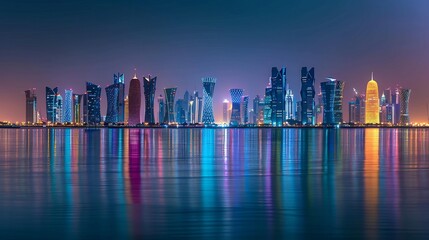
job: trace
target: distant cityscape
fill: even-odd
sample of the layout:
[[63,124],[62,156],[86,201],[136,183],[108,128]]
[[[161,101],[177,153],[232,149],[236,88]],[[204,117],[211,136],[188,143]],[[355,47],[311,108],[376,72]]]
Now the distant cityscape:
[[[63,97],[57,87],[46,87],[45,92],[46,106],[46,116],[41,116],[38,108],[36,90],[30,89],[25,91],[26,104],[26,120],[22,125],[33,126],[43,125],[56,126],[129,126],[181,125],[228,126],[269,126],[273,127],[292,126],[335,126],[344,125],[357,126],[372,125],[395,126],[406,126],[410,125],[409,104],[411,90],[406,88],[389,88],[382,91],[381,98],[379,92],[378,85],[372,73],[364,93],[354,89],[354,98],[347,102],[349,119],[343,119],[344,104],[343,97],[345,82],[332,78],[328,78],[319,84],[321,91],[316,94],[315,85],[315,68],[302,67],[301,72],[301,81],[300,100],[296,99],[288,83],[286,75],[286,68],[272,67],[271,76],[262,96],[256,95],[249,106],[250,97],[244,94],[244,89],[229,89],[230,99],[225,99],[222,103],[222,119],[215,119],[213,111],[213,99],[217,79],[212,77],[202,77],[202,97],[197,90],[192,93],[186,91],[183,97],[176,100],[177,87],[165,88],[160,96],[156,94],[157,77],[149,76],[142,78],[143,85],[135,73],[131,81],[126,95],[125,76],[121,73],[113,74],[113,83],[105,88],[107,103],[106,115],[102,115],[101,106],[102,89],[99,85],[86,81],[86,92],[80,94],[74,93],[72,89],[65,89]],[[144,99],[144,119],[140,119],[141,113],[142,95]],[[154,105],[158,103],[158,111],[156,114]]]

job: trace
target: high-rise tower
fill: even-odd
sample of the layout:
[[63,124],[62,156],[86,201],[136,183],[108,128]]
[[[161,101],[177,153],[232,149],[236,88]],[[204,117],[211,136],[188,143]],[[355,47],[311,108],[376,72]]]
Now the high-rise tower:
[[83,95],[79,94],[73,94],[73,122],[76,123],[81,123],[82,119],[81,118],[81,100]]
[[213,99],[214,89],[216,82],[216,78],[206,77],[208,78],[202,78],[203,88],[203,111],[202,122],[205,124],[209,124],[214,123],[213,104]]
[[366,92],[366,96],[365,117],[365,123],[368,124],[378,124],[380,123],[379,110],[380,112],[379,103],[380,105],[379,97],[378,86],[377,82],[373,79],[373,75],[372,75],[370,80],[367,85]]
[[73,90],[71,89],[66,89],[65,92],[63,103],[63,122],[66,123],[71,123],[73,119],[72,120],[73,114]]
[[402,125],[406,125],[410,123],[409,110],[409,102],[411,90],[409,89],[402,89],[401,87],[400,92],[400,124]]
[[271,84],[271,113],[272,114],[271,118],[272,126],[282,126],[285,120],[285,107],[286,85],[286,68],[282,67],[280,71],[275,67],[273,67],[271,76],[270,80]]
[[314,86],[315,82],[314,67],[309,70],[304,66],[301,70],[301,90],[300,92],[302,101],[300,105],[301,109],[301,118],[302,124],[307,125],[315,125],[315,91]]
[[116,103],[117,109],[117,122],[121,122],[121,123],[125,122],[125,102],[124,104],[125,98],[125,81],[124,74],[120,73],[116,73],[118,74],[114,74],[114,84],[117,84],[118,90],[117,105]]
[[47,121],[54,123],[57,121],[57,99],[58,89],[57,87],[52,89],[48,87],[46,87],[46,107]]
[[107,109],[105,122],[108,123],[115,123],[119,122],[119,109],[118,105],[119,101],[118,102],[119,94],[119,84],[115,83],[105,88],[107,99]]
[[33,89],[25,91],[26,101],[26,123],[36,123],[37,121],[37,98],[35,92],[35,88],[33,88]]
[[99,124],[101,121],[100,101],[101,95],[101,87],[98,85],[94,84],[90,82],[86,82],[86,100],[87,124],[92,124],[90,125]]
[[164,122],[163,118],[164,120],[165,111],[164,113],[165,109],[164,99],[162,95],[159,95],[158,100],[158,123],[162,123]]
[[228,116],[229,102],[226,98],[223,102],[223,122],[226,123],[228,122]]
[[343,96],[344,82],[334,79],[328,77],[328,81],[321,83],[322,95],[323,101],[323,124],[337,124],[343,122],[342,111],[342,102]]
[[144,85],[145,105],[145,123],[155,124],[154,105],[154,99],[156,87],[156,83],[157,77],[153,77],[153,78],[149,75],[148,77],[144,77],[143,80]]
[[141,87],[140,82],[136,75],[135,74],[130,83],[129,92],[129,97],[128,95],[129,101],[129,115],[128,124],[131,125],[136,125],[142,122],[140,120],[141,99]]
[[243,89],[230,89],[231,99],[232,104],[232,108],[230,122],[231,125],[237,125],[241,122],[240,103],[243,93]]
[[174,104],[175,96],[177,88],[166,88],[164,89],[165,101],[165,113],[164,117],[163,122],[168,123],[176,122],[174,117],[175,113]]

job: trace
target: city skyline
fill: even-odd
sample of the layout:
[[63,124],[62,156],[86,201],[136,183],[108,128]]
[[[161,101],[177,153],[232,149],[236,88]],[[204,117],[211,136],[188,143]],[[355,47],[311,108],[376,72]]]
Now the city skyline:
[[[263,95],[268,77],[267,70],[273,66],[288,67],[287,79],[296,99],[299,99],[300,67],[305,66],[313,67],[317,70],[315,87],[316,94],[320,93],[320,83],[327,77],[333,77],[345,82],[344,105],[354,96],[353,88],[364,93],[369,72],[375,72],[380,91],[397,85],[413,90],[409,110],[412,122],[427,122],[427,99],[425,91],[429,84],[424,70],[429,58],[428,51],[422,51],[429,41],[427,10],[429,3],[422,1],[415,1],[406,4],[400,1],[391,1],[387,4],[373,1],[345,2],[340,1],[329,3],[313,1],[292,4],[279,2],[260,4],[254,0],[245,3],[221,1],[216,4],[195,2],[186,8],[178,3],[135,3],[125,6],[113,3],[105,4],[99,2],[85,8],[79,0],[68,5],[63,4],[51,5],[47,3],[6,3],[2,9],[3,25],[6,35],[0,42],[0,47],[3,53],[0,60],[3,71],[2,81],[7,83],[0,94],[0,120],[21,121],[25,119],[25,107],[22,103],[22,92],[36,87],[40,115],[45,117],[43,90],[46,86],[58,87],[62,95],[67,88],[79,93],[85,93],[84,82],[90,81],[104,88],[111,84],[111,74],[118,70],[124,72],[127,87],[136,67],[139,78],[151,74],[158,77],[157,89],[178,85],[177,95],[182,96],[186,90],[202,92],[200,77],[211,76],[217,77],[216,92],[213,99],[215,119],[222,119],[222,100],[229,97],[228,88],[243,88],[248,96]],[[275,39],[265,37],[275,29],[283,29]],[[140,22],[142,15],[137,13],[151,11],[151,16]],[[107,104],[103,89],[101,110],[105,111]],[[204,12],[203,23],[196,23],[190,20],[200,18]],[[110,18],[112,12],[117,12],[118,7],[121,13],[114,19]],[[198,30],[198,35],[191,38],[187,35]],[[349,119],[346,110],[343,119]],[[75,21],[78,16],[85,21]],[[33,40],[29,42],[24,32]],[[56,35],[48,34],[55,29]],[[118,31],[122,34],[110,34]],[[157,90],[156,94],[163,94]]]

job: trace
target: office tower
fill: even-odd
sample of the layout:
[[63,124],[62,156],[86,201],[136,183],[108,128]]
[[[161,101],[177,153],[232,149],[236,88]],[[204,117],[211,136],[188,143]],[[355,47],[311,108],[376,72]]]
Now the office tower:
[[56,123],[62,123],[63,121],[63,99],[61,95],[59,94],[57,94],[56,99]]
[[157,77],[153,77],[153,78],[149,75],[148,77],[144,77],[143,79],[144,85],[145,105],[145,123],[153,124],[155,123],[154,104],[154,98],[155,94]]
[[275,66],[272,69],[270,80],[271,86],[271,115],[272,113],[271,120],[272,126],[282,126],[285,119],[285,106],[286,84],[286,68],[282,67],[280,71]]
[[83,95],[79,94],[73,94],[73,118],[72,122],[76,123],[80,123],[82,122],[81,115],[81,100]]
[[378,86],[377,82],[373,79],[373,75],[372,75],[370,80],[367,85],[366,94],[366,98],[365,119],[365,123],[368,124],[378,124],[380,123],[379,110],[380,112],[379,105],[379,97]]
[[72,120],[73,114],[73,90],[71,89],[66,89],[65,92],[63,103],[63,122],[66,123],[71,123],[73,119]]
[[140,82],[136,75],[135,74],[130,83],[129,90],[129,96],[128,94],[129,102],[129,115],[128,124],[132,126],[136,125],[141,123],[140,119],[141,99],[141,87]]
[[161,123],[165,121],[163,119],[165,114],[164,99],[162,95],[159,95],[158,100],[158,123]]
[[337,123],[342,123],[343,121],[343,94],[345,82],[337,80],[335,82],[335,87],[334,106],[334,122]]
[[264,102],[264,106],[263,123],[266,125],[271,125],[272,123],[272,110],[271,105],[272,89],[270,84],[266,87],[265,91]]
[[349,123],[358,123],[358,121],[356,121],[357,117],[356,115],[357,109],[356,111],[357,107],[357,106],[355,101],[351,101],[347,104],[349,104]]
[[87,92],[85,92],[82,97],[83,97],[83,109],[82,113],[83,117],[83,123],[87,124],[88,122],[88,96]]
[[226,98],[223,102],[223,123],[227,123],[228,121],[228,114],[229,106],[229,102]]
[[119,108],[118,106],[119,102],[118,97],[119,99],[119,84],[115,83],[105,88],[107,99],[107,109],[105,122],[108,123],[115,123],[119,122]]
[[165,110],[164,119],[163,119],[165,123],[171,123],[175,122],[174,113],[174,100],[177,89],[178,88],[164,88],[165,104]]
[[338,124],[343,122],[342,105],[343,96],[344,82],[334,79],[328,77],[328,81],[321,83],[322,94],[323,104],[323,124],[327,124],[329,125],[334,124]]
[[288,120],[292,120],[296,117],[294,117],[295,112],[294,105],[294,97],[293,93],[291,89],[287,89],[286,91],[285,104],[285,119]]
[[186,109],[186,104],[184,100],[185,99],[179,99],[176,101],[175,108],[175,114],[176,112],[175,120],[177,123],[182,124],[186,123],[186,112],[185,107]]
[[26,123],[37,123],[37,97],[35,93],[35,88],[33,88],[33,89],[25,91],[26,101]]
[[203,122],[202,121],[203,107],[203,97],[197,97],[197,112],[198,110],[197,118],[196,122],[199,123]]
[[203,102],[204,106],[203,107],[203,111],[202,122],[205,124],[209,124],[214,123],[213,104],[213,99],[214,89],[216,82],[216,78],[206,77],[207,78],[202,78],[203,88]]
[[389,88],[387,89],[385,89],[383,93],[385,96],[385,103],[388,104],[392,104],[392,96],[391,89]]
[[301,102],[300,106],[301,110],[301,118],[302,124],[307,125],[315,125],[315,91],[314,86],[315,82],[314,67],[309,70],[304,66],[301,70],[301,92],[300,90],[301,98]]
[[386,105],[386,97],[383,91],[381,98],[380,99],[380,105]]
[[258,120],[259,108],[260,97],[261,96],[257,95],[256,96],[253,100],[253,108],[252,108],[254,113],[252,117],[252,122],[255,124],[257,124],[259,119]]
[[323,95],[321,91],[317,95],[317,100],[315,112],[316,112],[316,123],[318,124],[322,124],[323,122],[323,108],[324,110]]
[[398,88],[396,88],[394,92],[391,96],[392,96],[393,114],[393,123],[395,124],[399,124],[400,122],[400,92]]
[[296,119],[298,122],[302,122],[302,101],[298,101],[296,104]]
[[57,112],[57,108],[56,110],[57,102],[58,87],[52,89],[48,87],[46,87],[46,107],[47,121],[53,123],[55,123],[57,119],[56,120]]
[[232,110],[230,120],[230,125],[234,125],[236,126],[241,122],[240,103],[243,93],[243,89],[230,89],[231,100],[232,104]]
[[90,82],[86,82],[86,94],[87,106],[86,104],[87,112],[87,124],[92,124],[90,125],[99,124],[101,121],[100,101],[101,97],[101,87],[97,85]]
[[129,99],[127,95],[124,100],[124,124],[128,125],[129,117]]
[[184,96],[183,101],[184,99],[183,105],[184,103],[185,117],[185,122],[187,123],[191,123],[192,120],[191,119],[189,114],[190,108],[189,109],[191,97],[188,91],[186,89]]
[[409,110],[409,102],[411,90],[409,89],[405,89],[401,88],[400,91],[400,124],[403,125],[407,125],[410,123]]
[[240,105],[241,121],[242,124],[248,124],[249,122],[249,111],[248,107],[249,101],[249,96],[245,95],[247,96],[242,96]]
[[117,109],[117,119],[116,121],[121,123],[125,122],[125,81],[124,74],[120,73],[116,73],[118,74],[114,74],[114,84],[117,84],[118,90],[117,105],[116,103]]

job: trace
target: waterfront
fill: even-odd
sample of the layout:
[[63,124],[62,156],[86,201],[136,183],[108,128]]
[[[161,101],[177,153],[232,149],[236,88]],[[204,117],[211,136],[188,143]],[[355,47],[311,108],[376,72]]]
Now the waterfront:
[[175,238],[327,238],[354,238],[383,239],[424,238],[429,232],[426,226],[429,221],[429,170],[429,129],[390,129],[367,128],[345,129],[296,129],[292,128],[278,129],[100,129],[23,129],[0,129],[0,239],[33,238],[129,238],[142,237],[170,239]]

